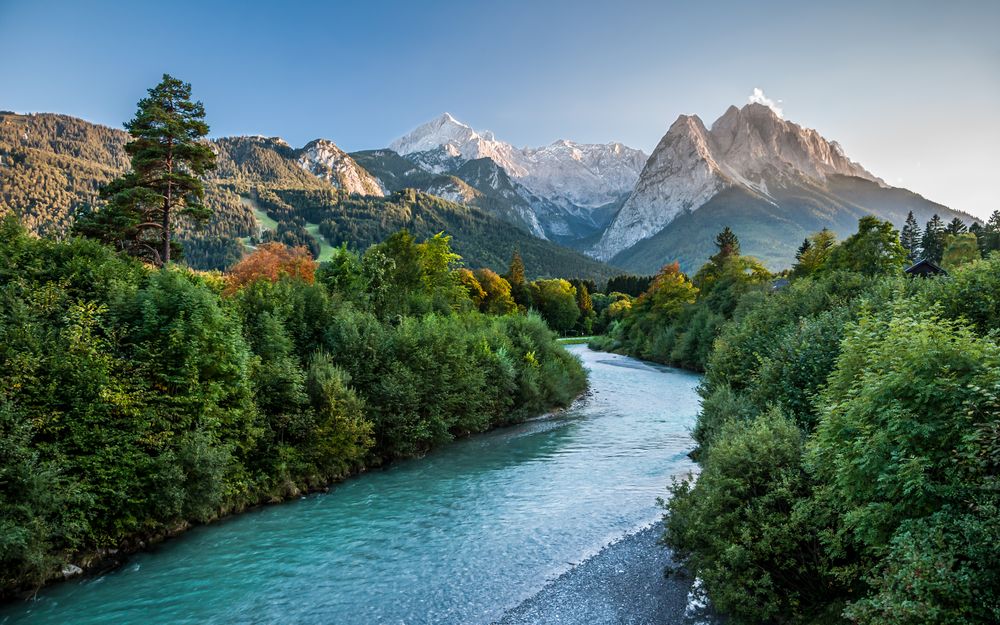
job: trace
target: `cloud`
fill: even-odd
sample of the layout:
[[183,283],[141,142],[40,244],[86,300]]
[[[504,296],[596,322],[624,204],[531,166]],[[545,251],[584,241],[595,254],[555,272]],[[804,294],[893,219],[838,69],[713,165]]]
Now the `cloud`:
[[748,98],[748,103],[755,103],[764,105],[770,108],[779,118],[783,118],[783,112],[781,107],[782,101],[780,100],[775,101],[765,96],[764,92],[759,88],[754,88],[752,93]]

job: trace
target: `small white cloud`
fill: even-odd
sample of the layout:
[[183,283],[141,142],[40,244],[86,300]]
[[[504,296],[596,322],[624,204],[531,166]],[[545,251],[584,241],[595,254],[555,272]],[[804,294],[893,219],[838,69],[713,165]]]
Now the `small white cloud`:
[[755,103],[764,105],[770,108],[779,118],[783,118],[782,104],[782,100],[772,100],[765,95],[761,88],[754,88],[752,93],[748,98],[748,103]]

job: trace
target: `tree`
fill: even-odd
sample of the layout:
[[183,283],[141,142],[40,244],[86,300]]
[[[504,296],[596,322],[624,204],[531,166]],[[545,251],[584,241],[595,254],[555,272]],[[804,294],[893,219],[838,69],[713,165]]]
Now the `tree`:
[[476,309],[481,310],[484,304],[486,297],[486,293],[476,277],[471,270],[463,267],[456,270],[457,277],[459,282],[466,290]]
[[869,215],[859,219],[858,230],[833,251],[830,258],[830,264],[833,268],[847,270],[868,275],[882,275],[896,273],[906,262],[906,251],[900,243],[898,234],[891,223]]
[[995,210],[991,215],[984,227],[983,240],[981,243],[981,247],[984,257],[991,252],[1000,249],[1000,210]]
[[965,233],[968,229],[966,225],[960,218],[956,216],[952,220],[948,225],[945,230],[946,234],[956,235]]
[[945,227],[943,222],[936,213],[926,224],[921,240],[921,247],[923,254],[923,258],[940,264],[944,249],[944,243]]
[[801,261],[802,257],[811,249],[812,243],[808,237],[803,240],[796,253],[795,257],[797,261]]
[[580,314],[576,299],[576,290],[568,281],[561,279],[542,280],[533,281],[529,284],[534,305],[553,331],[564,334],[573,328]]
[[119,249],[152,261],[161,266],[170,262],[172,250],[179,249],[172,240],[173,221],[176,216],[188,217],[200,222],[207,220],[212,211],[202,203],[205,189],[200,177],[215,166],[215,156],[208,144],[202,141],[210,129],[204,121],[205,111],[202,103],[191,101],[191,85],[164,73],[161,83],[148,90],[148,96],[139,101],[136,116],[124,125],[133,139],[124,148],[131,158],[132,170],[103,189],[102,194],[108,201],[108,206],[80,224],[78,233],[113,244]]
[[587,285],[582,282],[576,286],[576,301],[580,314],[577,325],[577,330],[584,334],[590,334],[593,327],[593,323],[595,315],[592,299],[588,289]]
[[942,267],[950,272],[962,265],[979,259],[981,256],[976,235],[972,233],[964,233],[960,234],[947,234],[945,238],[945,248],[942,258]]
[[479,283],[484,294],[480,311],[489,314],[506,315],[517,311],[517,305],[513,298],[511,285],[508,281],[491,270],[484,268],[475,270],[474,277]]
[[738,238],[727,225],[717,236],[715,241],[718,248],[717,256],[723,258],[740,255],[740,244]]
[[532,293],[526,283],[525,276],[525,267],[519,250],[514,249],[507,274],[503,277],[510,283],[512,295],[517,305],[521,308],[526,309],[532,305]]
[[674,317],[687,305],[694,303],[697,296],[698,290],[679,269],[679,263],[675,262],[665,266],[658,272],[648,290],[635,301],[635,308],[650,312],[661,319],[670,319]]
[[300,279],[308,283],[313,283],[317,266],[308,249],[302,247],[290,248],[280,243],[272,242],[263,244],[231,268],[226,278],[226,293],[231,294],[248,284],[261,280],[275,282],[283,276]]
[[906,221],[900,233],[900,243],[907,251],[907,258],[910,262],[914,262],[918,259],[920,250],[921,230],[911,210],[908,214]]
[[828,229],[824,229],[814,234],[809,237],[810,245],[804,252],[797,256],[797,262],[792,269],[795,276],[805,276],[813,274],[825,265],[832,251],[836,245],[836,235]]
[[519,250],[514,250],[510,263],[508,272],[505,277],[512,286],[519,286],[525,284],[525,268]]

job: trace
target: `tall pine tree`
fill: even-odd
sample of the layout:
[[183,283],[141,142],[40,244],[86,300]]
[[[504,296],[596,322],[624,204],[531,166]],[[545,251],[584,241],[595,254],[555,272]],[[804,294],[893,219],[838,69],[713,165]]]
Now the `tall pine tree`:
[[956,235],[965,233],[968,229],[965,223],[957,216],[952,219],[947,226],[945,230],[946,234]]
[[740,253],[740,244],[738,238],[727,225],[716,237],[716,244],[718,248],[717,258],[724,259],[733,256],[738,256]]
[[504,276],[511,285],[511,294],[515,301],[521,309],[526,309],[532,307],[532,298],[530,289],[526,283],[524,263],[518,250],[514,250],[507,274]]
[[176,217],[187,217],[200,222],[210,217],[210,209],[203,204],[204,188],[201,176],[215,167],[215,154],[203,139],[208,133],[203,104],[191,101],[191,85],[164,73],[161,83],[148,90],[148,96],[139,101],[136,116],[124,125],[133,139],[124,147],[131,158],[132,170],[102,189],[102,197],[108,200],[108,206],[79,221],[76,232],[114,245],[121,250],[165,266],[180,249],[172,236]]
[[1000,250],[1000,210],[994,210],[984,227],[980,242],[980,247],[984,257],[992,251]]
[[921,240],[921,245],[923,258],[940,264],[944,250],[945,225],[936,213],[926,224]]
[[813,245],[808,237],[803,240],[797,251],[795,256],[796,260],[801,262],[803,256],[807,254]]
[[910,262],[914,262],[919,258],[921,238],[921,230],[911,210],[900,233],[900,242],[907,251],[907,258]]
[[504,276],[512,286],[519,286],[525,284],[525,267],[519,251],[514,249],[507,274]]

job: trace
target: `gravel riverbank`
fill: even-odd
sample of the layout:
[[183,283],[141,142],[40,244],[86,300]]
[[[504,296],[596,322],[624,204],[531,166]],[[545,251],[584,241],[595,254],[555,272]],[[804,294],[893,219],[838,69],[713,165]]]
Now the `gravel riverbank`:
[[684,576],[665,577],[663,571],[671,561],[669,551],[656,543],[663,530],[659,523],[611,543],[597,554],[574,567],[545,586],[542,590],[505,614],[495,625],[707,625],[717,622],[710,616],[699,613],[698,602],[690,595],[694,581]]

